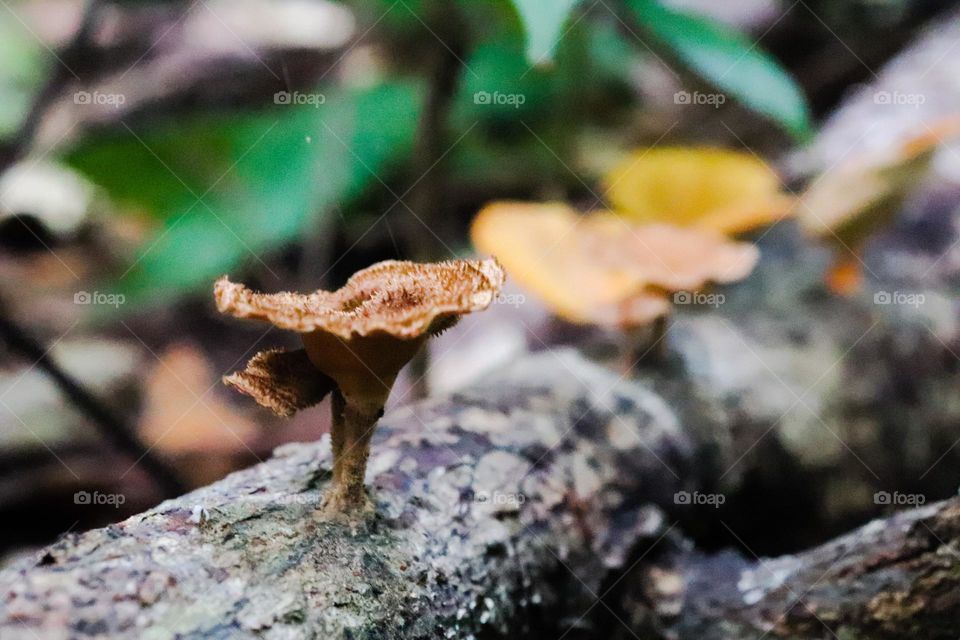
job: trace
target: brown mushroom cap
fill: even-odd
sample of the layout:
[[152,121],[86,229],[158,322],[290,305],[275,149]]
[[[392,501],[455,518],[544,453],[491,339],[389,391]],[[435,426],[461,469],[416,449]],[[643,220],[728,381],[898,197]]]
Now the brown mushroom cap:
[[[314,403],[323,386],[321,382],[296,382],[295,378],[305,376],[303,362],[308,359],[316,375],[332,379],[345,397],[374,404],[384,402],[398,373],[429,336],[451,325],[461,315],[486,308],[492,303],[506,277],[496,259],[458,260],[427,264],[399,261],[384,261],[355,273],[342,288],[332,292],[261,294],[221,277],[214,287],[218,310],[236,317],[260,320],[302,334],[306,357],[295,361],[292,356],[260,354],[250,361],[246,370],[230,377],[227,381],[283,416]],[[274,385],[277,392],[268,391]]]
[[960,116],[954,115],[937,121],[931,126],[924,125],[923,130],[880,151],[848,160],[815,179],[801,196],[798,218],[802,228],[811,235],[836,241],[846,249],[858,250],[863,241],[874,232],[888,223],[899,211],[903,200],[924,177],[931,167],[935,154],[941,145],[960,134]]
[[224,277],[216,282],[215,295],[218,311],[237,317],[267,321],[280,328],[305,333],[321,331],[335,335],[345,340],[380,333],[403,339],[413,339],[427,333],[446,317],[460,315],[484,309],[493,301],[505,279],[504,271],[493,258],[484,260],[457,260],[426,264],[403,261],[384,261],[355,273],[344,286],[333,292],[319,290],[310,294],[284,292],[272,294],[257,293]]

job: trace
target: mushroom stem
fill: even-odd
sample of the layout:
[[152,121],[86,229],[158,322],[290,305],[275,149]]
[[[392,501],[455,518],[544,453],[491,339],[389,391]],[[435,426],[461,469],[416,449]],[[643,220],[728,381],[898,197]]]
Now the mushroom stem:
[[324,501],[324,510],[330,514],[359,511],[367,505],[367,498],[364,488],[365,472],[373,433],[377,422],[383,413],[383,403],[357,401],[345,396],[338,390],[333,393],[332,402],[332,420],[331,435],[334,464],[332,486]]
[[331,441],[332,455],[334,464],[333,473],[333,481],[335,485],[339,483],[341,474],[342,458],[345,436],[345,429],[343,426],[343,415],[345,408],[345,400],[339,389],[335,389],[331,394],[331,414],[332,418],[331,427]]

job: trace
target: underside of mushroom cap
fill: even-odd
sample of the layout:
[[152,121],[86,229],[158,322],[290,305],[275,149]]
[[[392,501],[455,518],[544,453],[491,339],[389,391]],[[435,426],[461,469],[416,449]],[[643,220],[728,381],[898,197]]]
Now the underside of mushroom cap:
[[224,277],[215,284],[215,297],[218,310],[236,317],[262,320],[284,329],[305,333],[324,331],[346,340],[356,336],[385,334],[402,339],[414,339],[448,324],[451,317],[484,309],[492,303],[505,279],[504,271],[493,258],[484,260],[457,260],[426,264],[404,261],[385,261],[357,272],[338,290],[331,292],[319,290],[310,294],[285,292],[270,294],[257,293]]

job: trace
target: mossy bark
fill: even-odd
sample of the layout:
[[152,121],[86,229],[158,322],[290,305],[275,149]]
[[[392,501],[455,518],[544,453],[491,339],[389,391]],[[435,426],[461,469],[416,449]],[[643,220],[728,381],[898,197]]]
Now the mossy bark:
[[[89,632],[132,638],[213,637],[422,638],[503,635],[558,627],[553,614],[563,608],[586,608],[607,571],[627,558],[634,543],[662,534],[664,517],[649,501],[669,499],[692,448],[662,398],[568,352],[551,352],[522,361],[469,391],[406,408],[385,417],[376,431],[367,476],[374,511],[363,519],[328,519],[319,508],[332,476],[329,441],[284,446],[271,460],[113,526],[66,538],[0,573],[5,595],[0,602],[0,637],[77,637]],[[612,428],[627,435],[612,448],[598,444]]]

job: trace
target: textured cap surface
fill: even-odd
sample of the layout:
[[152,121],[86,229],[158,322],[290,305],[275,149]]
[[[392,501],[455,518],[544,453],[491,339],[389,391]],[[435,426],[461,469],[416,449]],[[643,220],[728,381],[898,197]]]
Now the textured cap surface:
[[236,317],[263,320],[281,328],[304,333],[323,331],[349,341],[352,337],[381,333],[404,339],[412,339],[430,332],[436,321],[444,325],[448,317],[482,310],[492,303],[505,279],[505,273],[496,259],[458,260],[424,264],[404,261],[384,261],[355,273],[341,289],[330,292],[320,290],[309,294],[285,292],[270,294],[257,293],[224,277],[215,284],[215,297],[218,310]]

